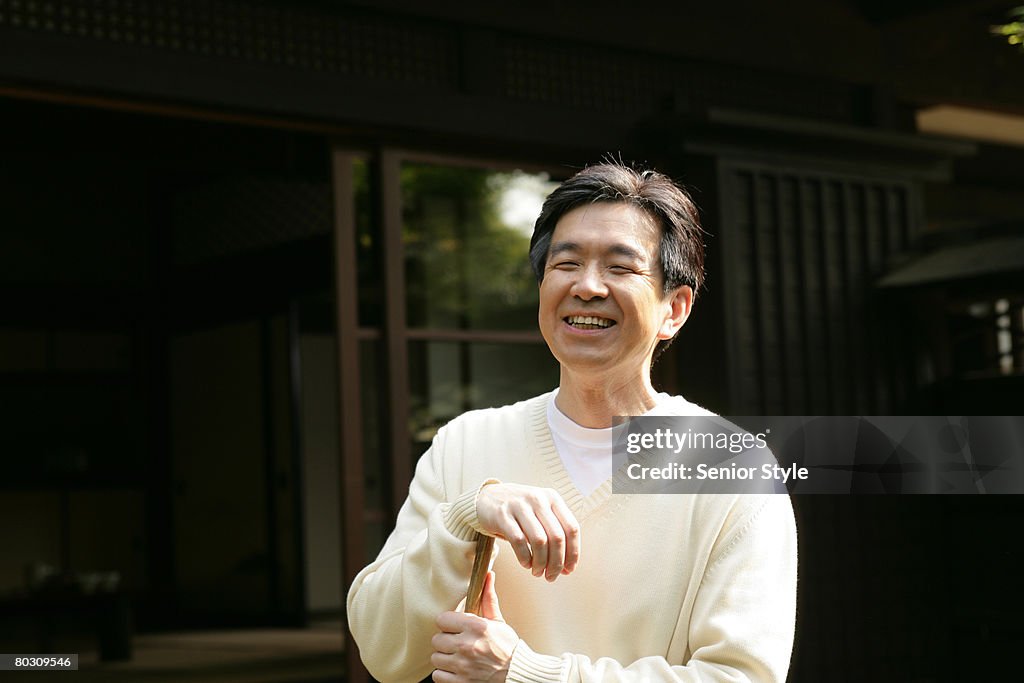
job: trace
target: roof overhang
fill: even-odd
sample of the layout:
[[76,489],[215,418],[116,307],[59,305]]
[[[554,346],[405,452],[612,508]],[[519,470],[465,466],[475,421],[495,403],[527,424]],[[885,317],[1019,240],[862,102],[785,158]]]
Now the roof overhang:
[[946,246],[924,254],[892,270],[877,282],[878,288],[896,288],[941,285],[988,278],[1000,278],[1018,273],[1024,282],[1024,233],[1020,236],[1000,236],[969,243]]

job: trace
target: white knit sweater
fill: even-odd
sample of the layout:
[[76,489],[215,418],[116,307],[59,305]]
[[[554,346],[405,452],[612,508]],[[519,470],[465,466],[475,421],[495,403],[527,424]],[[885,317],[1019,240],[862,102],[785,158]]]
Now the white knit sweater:
[[[348,595],[348,622],[369,672],[383,682],[420,680],[430,674],[431,639],[438,614],[455,608],[465,595],[474,552],[475,498],[481,484],[491,479],[553,488],[561,494],[581,524],[581,555],[577,570],[550,583],[522,568],[505,542],[495,562],[496,588],[503,616],[522,639],[513,656],[508,678],[511,682],[598,681],[785,681],[793,643],[796,595],[796,533],[790,501],[787,495],[613,495],[611,480],[585,498],[575,489],[552,443],[546,420],[547,394],[511,406],[467,413],[442,428],[420,462],[395,528],[376,560],[355,578]],[[703,413],[701,409],[680,399],[680,412]]]

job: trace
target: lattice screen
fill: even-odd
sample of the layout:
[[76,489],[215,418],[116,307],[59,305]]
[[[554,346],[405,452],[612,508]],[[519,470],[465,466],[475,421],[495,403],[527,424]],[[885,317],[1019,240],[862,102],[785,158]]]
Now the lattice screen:
[[439,27],[363,16],[343,16],[306,7],[223,0],[0,0],[0,26],[138,47],[280,67],[341,74],[384,80],[397,80],[434,85],[452,85],[457,81],[456,46],[450,32]]
[[587,45],[557,43],[519,36],[508,36],[500,43],[501,93],[512,99],[618,114],[631,114],[663,110],[666,106],[677,107],[684,111],[700,111],[709,106],[748,107],[755,102],[758,109],[806,117],[810,116],[837,121],[849,121],[855,118],[855,90],[849,86],[775,74],[770,79],[757,71],[718,64],[708,64],[637,52],[615,51]]
[[178,265],[192,264],[220,256],[282,244],[318,235],[327,235],[331,228],[331,195],[326,183],[274,180],[254,178],[240,178],[212,182],[181,193],[174,205],[173,261]]
[[348,8],[342,3],[313,5],[233,0],[0,0],[0,27],[61,37],[77,42],[120,47],[141,63],[168,54],[189,56],[227,65],[236,64],[369,80],[408,88],[458,92],[470,59],[493,63],[494,92],[505,99],[619,115],[662,112],[667,108],[698,112],[711,105],[748,108],[836,121],[855,120],[857,88],[843,84],[775,73],[768,77],[762,71],[578,42],[556,41],[502,32],[479,54],[464,50],[464,37],[473,28]]

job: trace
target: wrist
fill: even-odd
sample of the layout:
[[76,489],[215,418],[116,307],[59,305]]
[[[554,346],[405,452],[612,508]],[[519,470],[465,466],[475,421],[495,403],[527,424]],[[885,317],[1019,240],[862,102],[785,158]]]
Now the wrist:
[[456,498],[449,504],[443,514],[445,526],[449,532],[461,540],[468,541],[473,541],[477,533],[483,533],[477,514],[477,502],[481,490],[491,484],[500,483],[499,480],[491,478],[486,480],[474,490],[467,491]]
[[559,683],[564,680],[563,671],[565,663],[561,657],[540,654],[533,651],[524,640],[520,639],[512,654],[506,678],[507,683]]

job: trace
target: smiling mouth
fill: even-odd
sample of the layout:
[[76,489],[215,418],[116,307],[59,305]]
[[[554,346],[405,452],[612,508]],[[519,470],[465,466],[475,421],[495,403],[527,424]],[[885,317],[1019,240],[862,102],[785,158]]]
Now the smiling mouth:
[[615,321],[605,318],[590,316],[566,316],[563,320],[572,327],[583,330],[605,329],[615,325]]

